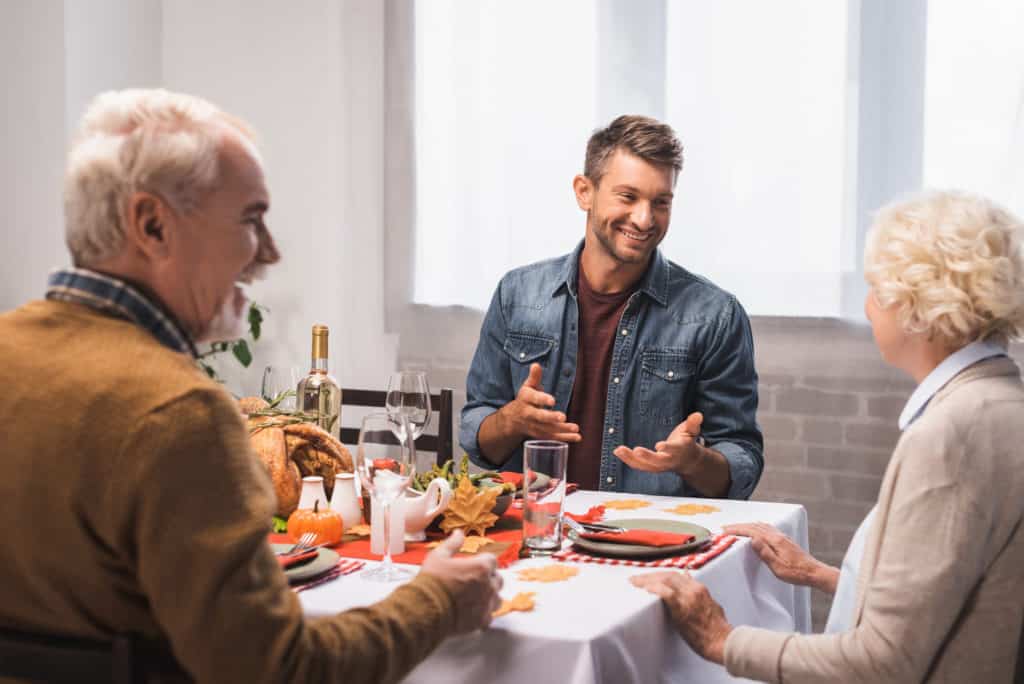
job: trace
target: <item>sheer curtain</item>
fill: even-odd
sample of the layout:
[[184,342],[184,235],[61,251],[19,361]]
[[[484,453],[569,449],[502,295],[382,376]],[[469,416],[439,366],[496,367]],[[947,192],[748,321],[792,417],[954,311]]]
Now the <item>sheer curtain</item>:
[[953,0],[933,0],[929,3],[925,103],[924,148],[924,181],[927,186],[939,188],[960,187],[989,195],[1019,215],[1024,215],[1024,40],[1024,3],[995,0],[973,0],[969,3]]
[[753,315],[839,315],[846,180],[850,165],[847,78],[848,0],[658,0],[482,1],[432,0],[415,2],[415,137],[414,302],[484,308],[498,279],[508,269],[568,252],[583,235],[585,217],[576,206],[569,183],[582,167],[586,140],[593,129],[621,113],[650,114],[671,124],[684,142],[686,161],[675,196],[673,223],[662,247],[669,258],[734,292]]

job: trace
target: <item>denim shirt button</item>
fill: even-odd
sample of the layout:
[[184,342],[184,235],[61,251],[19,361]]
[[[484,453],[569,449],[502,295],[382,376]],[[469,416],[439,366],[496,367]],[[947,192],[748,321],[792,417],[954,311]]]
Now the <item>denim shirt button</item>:
[[614,434],[615,430],[615,428],[614,427],[610,427],[608,430],[609,435],[610,434]]
[[520,352],[519,357],[520,359],[524,359],[526,355],[525,352]]
[[606,482],[609,484],[614,484],[614,477],[610,476],[609,475],[606,479]]
[[622,331],[621,329],[621,334],[624,336],[628,335],[628,330],[624,329]]
[[620,380],[620,378],[618,377],[614,377],[613,379],[613,383],[615,384],[619,384]]

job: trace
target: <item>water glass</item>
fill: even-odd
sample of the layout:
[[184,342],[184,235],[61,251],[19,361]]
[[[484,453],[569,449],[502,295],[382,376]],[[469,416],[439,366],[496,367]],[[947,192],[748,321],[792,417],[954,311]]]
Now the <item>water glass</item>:
[[566,489],[565,479],[569,445],[563,442],[544,440],[531,440],[524,443],[523,546],[531,556],[547,556],[560,549],[562,540],[562,529],[561,518]]
[[[415,452],[412,440],[399,440],[395,434],[407,434],[412,430],[403,415],[394,416],[384,413],[372,413],[363,419],[359,436],[355,459],[355,466],[364,490],[370,493],[377,505],[376,509],[382,513],[385,545],[382,565],[362,573],[364,579],[390,582],[412,578],[414,573],[408,569],[392,565],[390,544],[392,521],[392,504],[404,494],[414,470]],[[404,519],[396,523],[404,527]]]
[[[413,440],[418,439],[424,429],[429,423],[431,415],[430,392],[425,372],[404,370],[393,373],[389,380],[386,395],[386,409],[391,416],[404,415],[411,426]],[[395,434],[398,438],[404,441],[405,435]]]
[[272,404],[275,400],[280,399],[275,408],[287,411],[294,411],[296,407],[295,391],[299,382],[303,376],[297,366],[266,366],[262,376],[261,395],[263,399]]

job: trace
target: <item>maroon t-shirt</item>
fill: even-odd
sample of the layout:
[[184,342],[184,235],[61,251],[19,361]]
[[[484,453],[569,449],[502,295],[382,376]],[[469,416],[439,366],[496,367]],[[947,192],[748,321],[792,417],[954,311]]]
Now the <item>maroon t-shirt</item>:
[[568,422],[579,424],[582,441],[570,445],[567,472],[568,481],[578,483],[582,489],[597,490],[599,483],[605,412],[612,354],[619,322],[624,309],[636,286],[620,293],[602,294],[591,289],[580,264],[578,268],[579,339],[575,380],[567,412]]

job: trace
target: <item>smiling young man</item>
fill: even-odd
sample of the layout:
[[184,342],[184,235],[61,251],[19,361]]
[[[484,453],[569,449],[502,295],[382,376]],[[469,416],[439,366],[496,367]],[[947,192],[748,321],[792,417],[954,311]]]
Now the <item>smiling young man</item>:
[[762,437],[756,422],[757,386],[749,319],[734,297],[665,258],[657,248],[669,228],[676,181],[682,167],[682,147],[671,128],[648,117],[622,116],[593,134],[587,146],[584,173],[572,179],[576,201],[587,217],[585,238],[571,254],[513,270],[500,281],[487,313],[467,381],[467,402],[461,415],[460,442],[478,465],[521,469],[521,444],[527,439],[556,439],[570,443],[568,478],[586,489],[669,495],[748,498],[763,470]]

